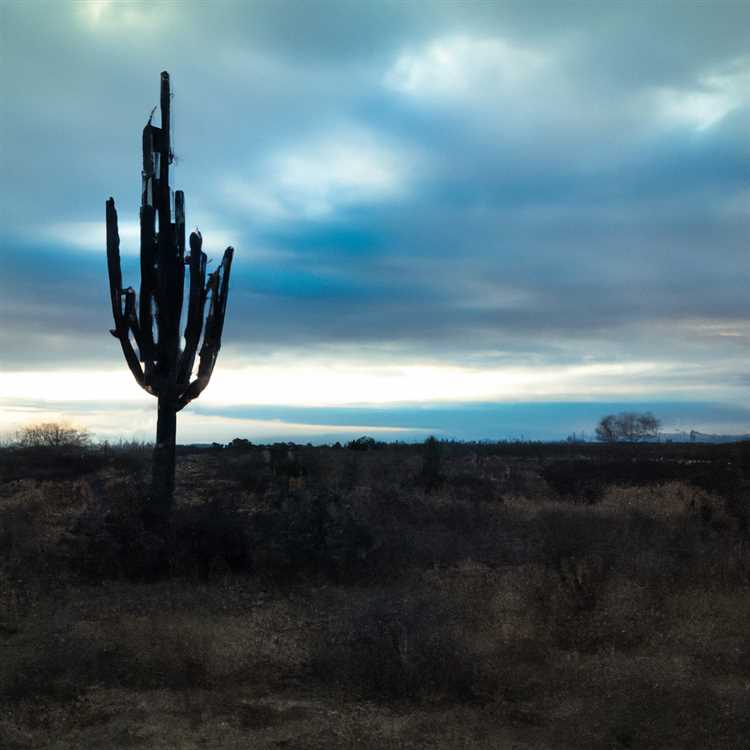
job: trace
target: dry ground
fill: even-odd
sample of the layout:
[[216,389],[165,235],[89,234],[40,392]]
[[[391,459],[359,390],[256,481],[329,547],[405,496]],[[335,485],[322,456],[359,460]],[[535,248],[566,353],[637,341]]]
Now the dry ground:
[[138,523],[141,457],[114,457],[76,478],[17,478],[0,485],[0,745],[4,748],[639,748],[741,748],[750,746],[750,541],[743,522],[744,478],[723,496],[686,481],[605,487],[595,502],[580,503],[551,489],[535,461],[444,452],[435,477],[426,476],[419,447],[397,452],[327,452],[265,457],[260,451],[184,456],[179,461],[177,521],[165,553]]

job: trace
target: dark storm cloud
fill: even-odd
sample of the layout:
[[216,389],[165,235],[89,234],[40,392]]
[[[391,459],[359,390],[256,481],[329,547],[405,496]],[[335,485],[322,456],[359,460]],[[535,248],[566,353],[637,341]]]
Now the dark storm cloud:
[[[189,223],[199,225],[214,256],[228,240],[239,248],[224,346],[237,359],[254,352],[334,345],[395,347],[398,356],[480,363],[500,358],[563,363],[651,358],[701,363],[746,356],[750,162],[747,133],[750,122],[750,10],[745,3],[664,3],[633,7],[618,3],[330,3],[3,4],[2,8],[3,261],[2,304],[14,312],[15,328],[3,331],[3,367],[19,369],[120,361],[109,327],[103,252],[103,203],[114,194],[123,223],[134,223],[138,204],[140,131],[158,95],[158,71],[169,68],[174,84],[175,186],[186,190]],[[129,257],[124,270],[127,283],[137,285],[137,263]]]

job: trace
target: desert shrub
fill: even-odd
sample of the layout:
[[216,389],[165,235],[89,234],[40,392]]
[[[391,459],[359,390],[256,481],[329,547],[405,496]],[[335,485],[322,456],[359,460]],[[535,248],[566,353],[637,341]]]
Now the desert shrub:
[[121,441],[116,444],[105,443],[99,449],[104,456],[108,458],[112,467],[116,472],[133,477],[145,476],[150,468],[152,456],[153,445],[136,441]]
[[44,542],[40,519],[41,511],[41,502],[37,497],[25,503],[3,508],[0,512],[0,566],[6,571],[14,575],[24,575],[38,573],[45,564]]
[[601,477],[593,472],[589,462],[581,461],[559,461],[547,465],[542,472],[542,476],[548,484],[559,496],[587,503],[592,503],[599,499],[604,489],[604,483]]
[[558,571],[537,565],[529,567],[519,583],[519,596],[523,603],[527,626],[538,644],[551,648],[580,653],[593,653],[615,649],[619,652],[636,649],[648,641],[665,620],[664,603],[669,590],[653,586],[651,581],[641,582],[615,569],[608,568],[605,561],[596,554],[578,559],[566,559]]
[[692,483],[706,492],[722,498],[724,512],[731,522],[745,536],[750,528],[750,482],[746,477],[745,471],[740,461],[744,461],[744,453],[740,453],[738,462],[734,464],[716,461],[698,472],[691,479]]
[[534,619],[541,627],[542,639],[554,647],[570,650],[586,651],[598,647],[599,638],[591,639],[591,633],[586,628],[599,601],[606,579],[601,567],[601,560],[595,558],[564,561],[560,571],[540,570],[526,592],[528,605],[534,614]]
[[69,562],[76,571],[88,579],[124,578],[132,580],[155,580],[164,576],[208,576],[218,573],[256,570],[282,577],[315,574],[343,577],[356,575],[364,563],[371,546],[371,536],[365,527],[356,520],[349,505],[337,494],[324,491],[305,491],[281,494],[275,507],[262,511],[249,513],[231,495],[195,505],[178,505],[166,529],[153,530],[144,521],[145,486],[127,482],[111,492],[106,502],[92,505],[79,515],[71,525],[66,541]]
[[348,450],[364,451],[373,450],[382,446],[374,438],[367,436],[363,436],[349,442],[347,445]]
[[95,644],[95,658],[91,670],[92,676],[98,683],[141,690],[167,688],[172,689],[191,689],[207,687],[210,681],[211,651],[211,637],[205,628],[196,628],[187,617],[172,613],[167,615],[155,615],[129,619],[123,622],[107,623],[100,627],[101,633],[93,637]]
[[502,497],[497,483],[492,478],[473,472],[464,471],[450,476],[445,480],[451,494],[457,499],[472,502],[483,502],[502,501]]
[[173,573],[182,574],[196,573],[204,577],[216,572],[246,570],[252,565],[252,549],[248,524],[248,515],[234,506],[231,500],[227,502],[215,500],[203,505],[182,507],[176,510],[172,520],[170,552],[170,565]]
[[[169,557],[164,537],[148,529],[144,521],[142,500],[144,496],[136,487],[128,486],[119,490],[124,494],[110,505],[95,504],[88,508],[73,521],[64,542],[67,552],[67,561],[75,573],[90,581],[123,578],[134,580],[153,580],[166,573],[169,566]],[[132,498],[132,503],[126,502],[128,496]]]
[[422,450],[422,466],[420,476],[421,483],[428,492],[433,490],[442,482],[443,478],[441,450],[441,445],[434,436],[430,436],[425,440]]
[[622,529],[617,568],[620,573],[627,575],[642,585],[647,585],[660,591],[663,586],[669,586],[682,573],[682,566],[676,556],[672,554],[671,547],[674,532],[664,521],[637,510],[629,510],[622,515]]
[[312,678],[330,681],[332,676],[348,692],[355,692],[360,698],[399,702],[442,699],[472,701],[493,693],[497,688],[494,673],[483,669],[484,661],[471,650],[472,619],[477,611],[477,602],[435,592],[424,591],[411,595],[404,595],[397,592],[375,593],[331,623],[316,645],[309,667]]
[[600,557],[610,566],[619,552],[620,544],[621,524],[618,519],[606,516],[592,511],[562,508],[541,511],[530,521],[530,528],[536,555],[545,565],[560,573],[567,561],[581,559],[596,555]]
[[0,448],[0,481],[10,481],[25,478],[55,480],[75,478],[102,468],[106,463],[106,458],[98,448],[91,445],[90,437],[87,431],[66,423],[51,422],[28,425],[18,431],[15,442]]
[[270,461],[264,460],[263,450],[253,449],[241,452],[231,462],[231,475],[243,490],[262,496],[266,493],[271,486],[273,479],[273,475]]
[[510,564],[525,559],[528,546],[522,520],[502,505],[454,500],[449,497],[432,495],[406,497],[399,494],[376,497],[366,515],[366,525],[373,537],[373,552],[369,558],[372,578],[399,578],[413,569],[451,566],[467,559],[492,564]]
[[299,478],[305,475],[305,468],[300,460],[299,452],[297,450],[290,448],[285,444],[273,445],[270,452],[271,456],[270,465],[273,475],[284,479],[295,478]]
[[46,697],[61,701],[71,701],[78,697],[88,684],[95,659],[95,650],[88,639],[73,637],[69,629],[57,627],[54,623],[46,622],[25,633],[23,639],[14,643],[15,648],[0,662],[0,696],[10,702]]
[[679,682],[661,679],[644,679],[604,688],[605,701],[596,723],[601,726],[600,737],[603,746],[626,750],[638,748],[656,750],[669,747],[694,748],[738,748],[744,745],[750,730],[750,722],[747,702],[729,699],[720,701],[710,685],[702,681]]
[[250,566],[251,557],[246,514],[241,512],[230,502],[214,501],[200,505],[177,507],[166,529],[153,530],[145,521],[144,505],[147,489],[138,483],[131,482],[112,489],[106,503],[93,505],[76,518],[66,539],[70,563],[75,570],[89,580],[125,578],[131,580],[154,580],[167,575],[207,575],[228,570],[241,570]]
[[750,440],[744,440],[734,444],[732,459],[733,464],[737,465],[746,480],[750,480]]
[[743,477],[741,467],[725,461],[716,461],[700,466],[689,474],[691,482],[707,492],[719,495],[723,497],[729,497],[739,494],[743,488]]
[[525,595],[536,616],[554,645],[567,650],[590,651],[605,647],[631,648],[641,643],[658,618],[665,592],[681,572],[683,561],[674,552],[676,530],[653,518],[634,511],[621,515],[609,516],[593,510],[569,510],[542,510],[532,521],[535,556],[543,566],[526,588]]
[[141,689],[169,688],[174,689],[205,687],[209,683],[210,639],[205,630],[192,628],[185,618],[177,616],[151,616],[97,624],[95,628],[85,627],[87,623],[66,622],[54,617],[38,621],[18,638],[12,654],[0,664],[0,695],[11,702],[49,698],[62,702],[75,700],[92,685]]
[[587,503],[598,502],[608,485],[631,486],[642,486],[677,481],[684,478],[686,473],[686,465],[671,461],[651,460],[647,458],[638,458],[629,460],[594,460],[578,459],[557,461],[547,464],[542,471],[543,478],[558,495],[564,498]]
[[728,516],[734,519],[738,529],[746,538],[750,529],[750,487],[744,487],[742,491],[729,497],[725,498],[725,510]]
[[340,485],[343,490],[350,491],[356,487],[359,481],[361,473],[360,468],[360,464],[357,453],[353,453],[342,459],[342,466],[340,472]]
[[327,448],[315,447],[308,445],[298,451],[296,455],[298,464],[300,465],[299,476],[304,477],[306,482],[318,486],[330,486],[333,482],[333,473],[331,464],[329,451]]
[[50,542],[45,536],[41,519],[43,508],[43,493],[36,487],[22,493],[22,502],[0,508],[0,636],[14,634],[32,611],[39,596],[47,588],[53,584],[57,572],[50,555]]
[[244,451],[248,450],[252,448],[252,442],[247,439],[236,437],[226,445],[226,449],[234,451]]
[[75,445],[64,446],[12,446],[0,448],[0,482],[8,482],[23,479],[31,479],[53,481],[75,479],[99,470],[106,465],[107,459],[102,452],[95,448]]
[[669,617],[668,626],[664,629],[663,640],[673,648],[677,647],[682,655],[694,666],[699,667],[701,672],[719,678],[729,678],[733,676],[743,680],[750,679],[750,644],[747,637],[747,627],[750,616],[750,590],[735,587],[718,591],[712,582],[706,582],[702,585],[692,585],[672,595],[667,602]]
[[322,490],[291,493],[283,497],[275,508],[253,515],[250,526],[254,563],[257,569],[272,572],[278,575],[297,575],[307,573],[322,573],[336,577],[356,574],[367,556],[372,543],[369,531],[353,516],[351,508],[338,493]]
[[665,483],[657,486],[609,486],[597,508],[615,514],[633,512],[669,523],[675,522],[692,512],[697,507],[711,500],[705,492],[685,481]]

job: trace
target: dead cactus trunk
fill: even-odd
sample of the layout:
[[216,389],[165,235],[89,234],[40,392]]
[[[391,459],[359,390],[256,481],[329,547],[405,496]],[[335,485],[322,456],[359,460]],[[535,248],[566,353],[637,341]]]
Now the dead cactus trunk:
[[[147,510],[148,517],[157,524],[168,520],[173,505],[175,473],[176,414],[203,391],[210,379],[219,352],[234,248],[228,247],[218,268],[206,278],[207,257],[202,250],[202,237],[196,230],[189,238],[190,253],[186,257],[184,196],[182,191],[175,191],[173,222],[168,168],[172,160],[170,137],[170,80],[167,72],[161,72],[161,127],[154,126],[150,118],[143,131],[143,184],[140,214],[140,260],[141,282],[138,303],[133,287],[122,287],[117,216],[113,197],[106,203],[108,268],[111,302],[115,326],[110,333],[120,341],[127,365],[142,388],[158,398],[157,434],[153,457],[152,487]],[[188,306],[183,340],[180,334],[186,265],[189,278]],[[197,353],[198,359],[197,373],[192,377]],[[204,311],[208,301],[208,313],[204,324]],[[198,353],[202,333],[203,343]]]

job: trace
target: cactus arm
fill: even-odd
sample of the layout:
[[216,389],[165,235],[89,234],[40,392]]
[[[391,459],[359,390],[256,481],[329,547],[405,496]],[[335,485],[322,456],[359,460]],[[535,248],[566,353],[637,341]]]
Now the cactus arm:
[[171,155],[169,135],[170,105],[169,74],[164,71],[161,76],[161,127],[155,140],[159,157],[159,175],[156,192],[156,209],[158,217],[158,281],[157,290],[158,312],[158,363],[156,368],[160,388],[174,386],[176,375],[176,366],[179,350],[179,327],[181,315],[180,301],[183,293],[178,291],[179,280],[184,275],[183,261],[177,254],[175,225],[171,220],[169,169]]
[[219,290],[218,307],[218,331],[217,335],[219,344],[222,335],[228,297],[229,281],[234,251],[234,247],[228,247],[225,251],[221,266],[223,270],[221,282]]
[[129,287],[121,292],[125,300],[123,317],[128,329],[132,333],[138,347],[141,348],[141,333],[136,311],[136,293],[132,287]]
[[[130,330],[138,331],[137,320],[135,316],[135,294],[131,288],[124,292],[122,288],[122,282],[119,247],[120,243],[118,228],[117,215],[114,199],[110,198],[106,201],[107,254],[110,290],[110,296],[115,327],[111,332],[120,342],[128,366],[139,385],[145,388],[144,377],[139,360],[130,341]],[[127,313],[123,313],[122,299],[124,295],[126,300],[125,308]]]
[[142,206],[140,214],[141,222],[141,251],[140,255],[141,277],[139,305],[141,333],[140,359],[144,363],[147,382],[151,377],[154,367],[155,349],[153,328],[154,312],[156,305],[155,234],[155,214],[153,206]]
[[140,358],[144,365],[146,383],[150,385],[153,373],[155,353],[154,348],[153,317],[156,300],[156,240],[154,198],[155,184],[154,161],[154,128],[150,122],[143,129],[143,186],[140,216],[140,261],[141,279],[139,305],[142,344],[140,350]]
[[209,309],[205,325],[204,341],[199,354],[199,365],[196,379],[189,385],[177,402],[177,411],[181,410],[192,400],[199,396],[210,380],[220,348],[228,294],[231,267],[234,251],[232,247],[228,247],[225,252],[220,266],[214,273],[210,274],[206,288],[206,292],[210,297]]
[[[185,222],[184,199],[184,192],[180,190],[175,192],[175,221],[173,229],[177,254],[177,309],[181,312],[183,305],[185,266],[184,260],[185,250]],[[179,328],[179,315],[177,323]]]
[[203,325],[203,315],[206,298],[205,288],[206,280],[206,255],[202,251],[202,239],[200,233],[195,232],[190,235],[189,277],[190,281],[187,318],[185,332],[185,348],[182,354],[177,379],[178,389],[185,389],[189,383],[193,368],[197,349]]

